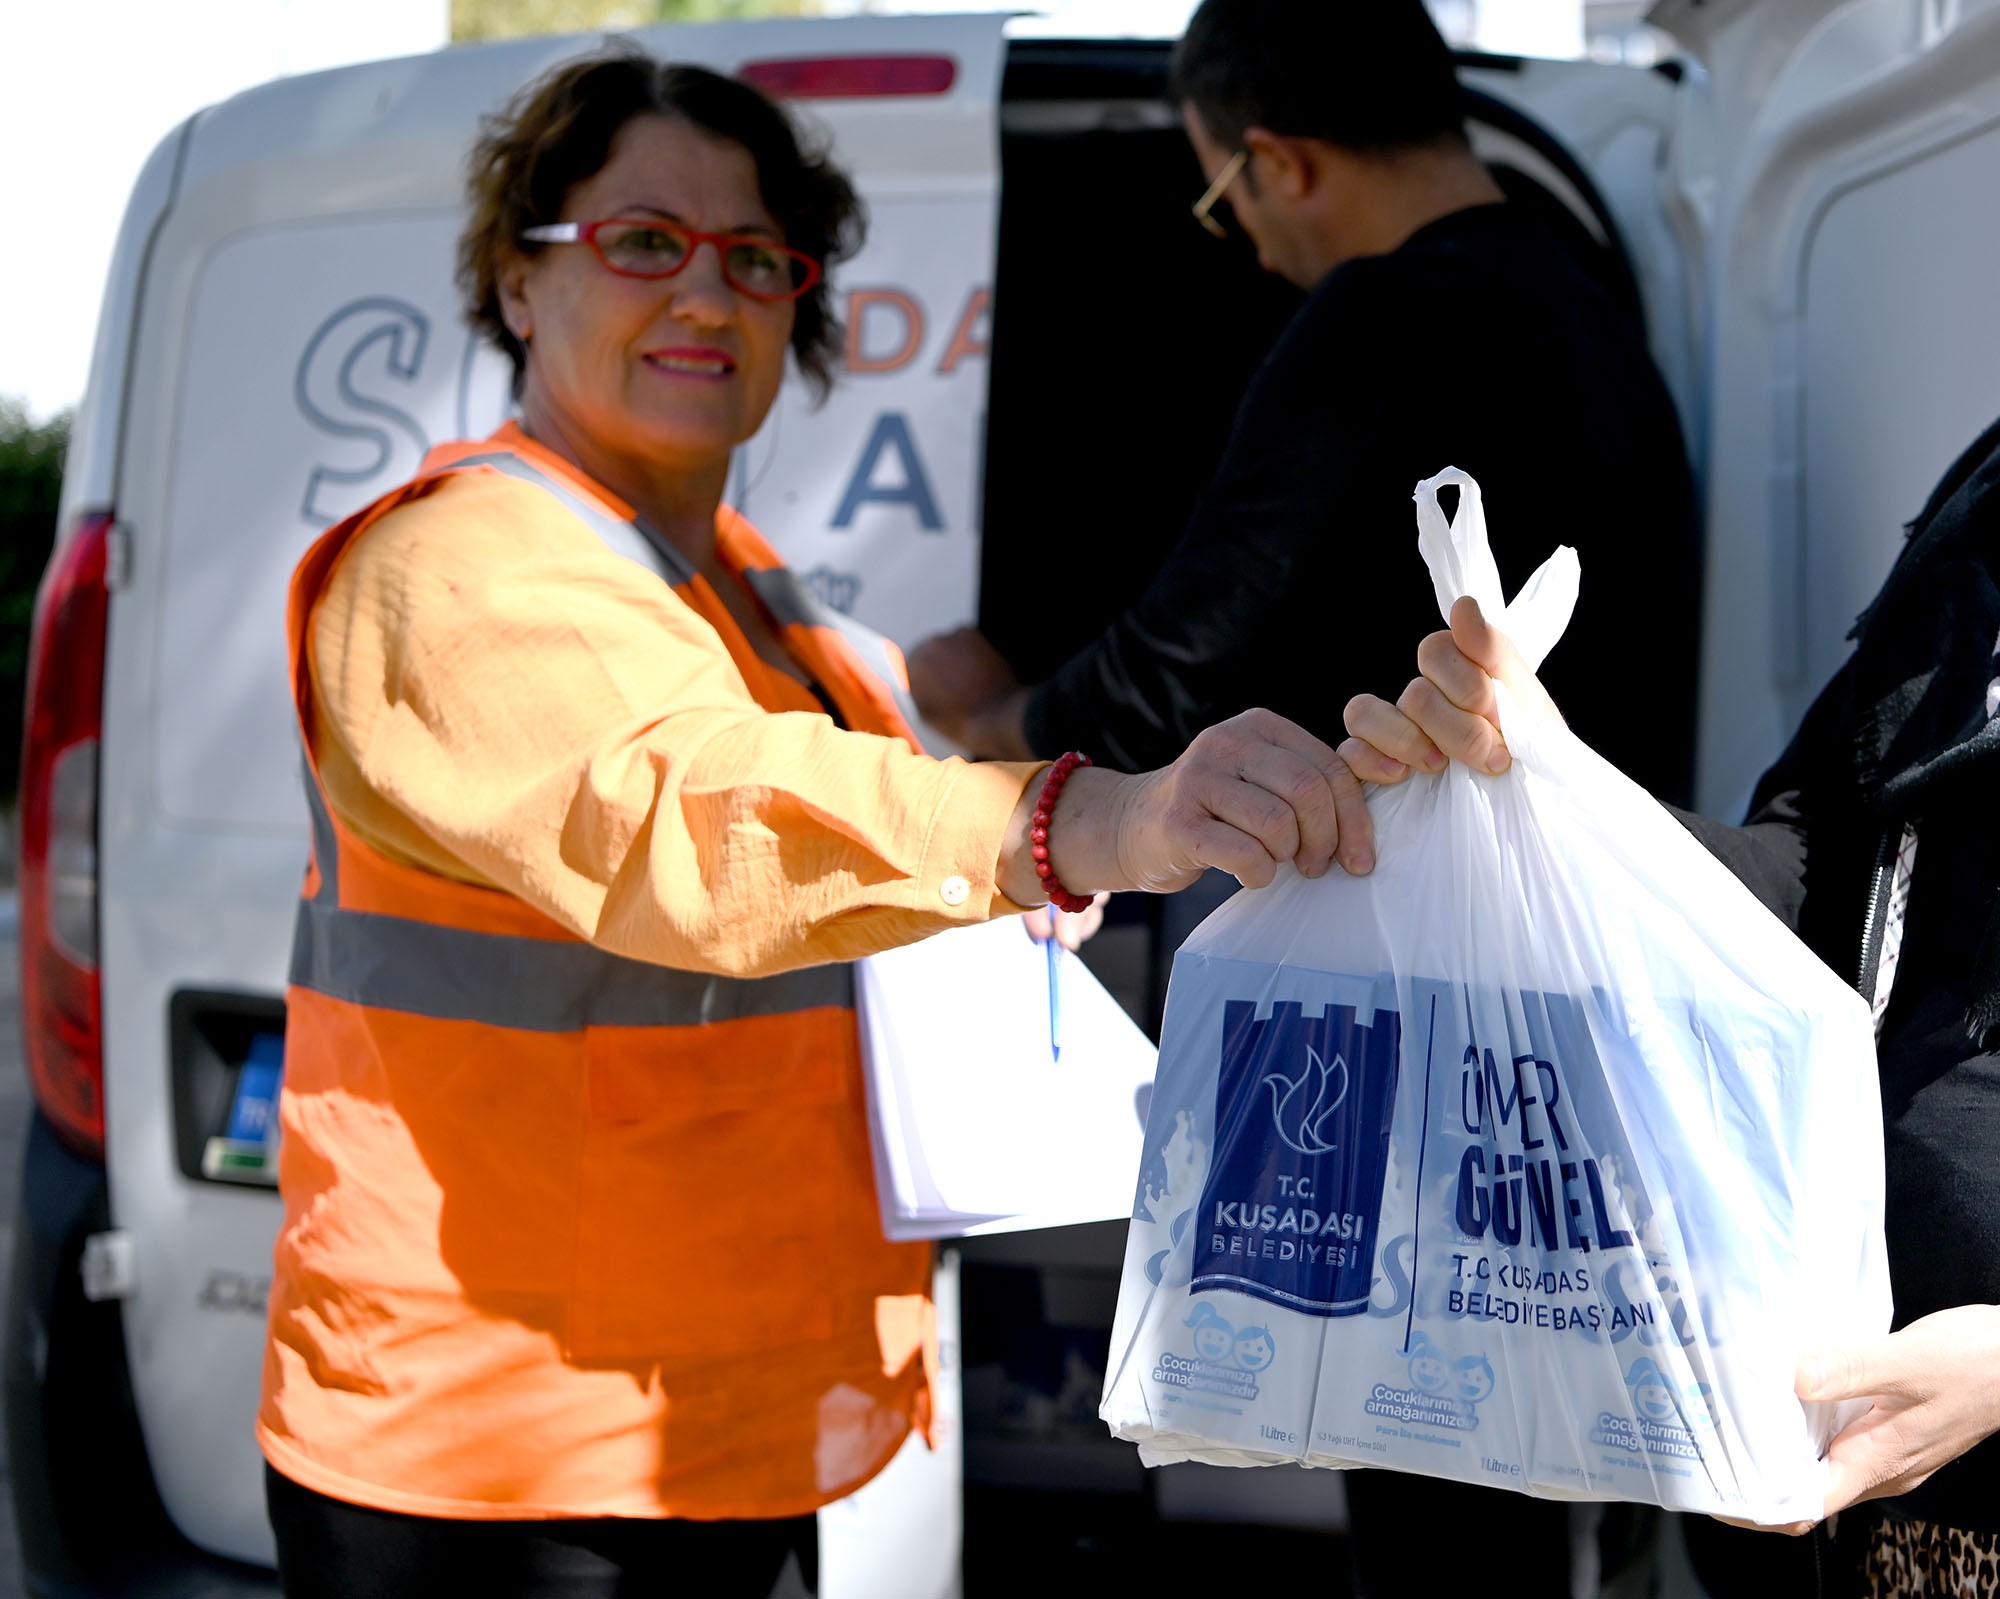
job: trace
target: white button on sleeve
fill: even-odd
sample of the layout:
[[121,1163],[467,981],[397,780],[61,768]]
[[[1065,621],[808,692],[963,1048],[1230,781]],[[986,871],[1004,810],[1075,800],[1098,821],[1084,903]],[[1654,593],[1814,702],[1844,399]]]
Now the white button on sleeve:
[[970,896],[971,889],[968,881],[963,875],[953,875],[944,879],[939,887],[940,897],[946,905],[955,908],[964,904]]

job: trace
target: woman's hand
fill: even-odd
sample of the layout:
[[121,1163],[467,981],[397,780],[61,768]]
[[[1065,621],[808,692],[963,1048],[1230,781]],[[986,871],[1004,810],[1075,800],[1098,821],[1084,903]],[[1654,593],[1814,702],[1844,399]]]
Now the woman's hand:
[[[1188,886],[1211,866],[1227,871],[1249,888],[1267,885],[1285,861],[1310,877],[1322,876],[1336,859],[1356,876],[1373,868],[1373,839],[1360,783],[1333,749],[1271,711],[1252,710],[1201,733],[1172,766],[1134,777],[1086,767],[1073,772],[1062,791],[1049,832],[1050,859],[1062,884],[1072,892],[1133,888],[1166,893]],[[1026,833],[1040,785],[1032,782],[1024,792],[999,868],[1000,887],[1016,902],[1034,904],[1044,897],[1034,872]]]
[[1966,1305],[1934,1313],[1872,1343],[1813,1354],[1800,1362],[1795,1387],[1802,1400],[1873,1399],[1872,1408],[1835,1437],[1828,1451],[1829,1478],[1824,1512],[1829,1516],[1856,1502],[1907,1492],[2000,1428],[2000,1305]]
[[1200,733],[1175,764],[1144,776],[1125,794],[1126,811],[1118,842],[1119,868],[1140,888],[1167,893],[1189,885],[1211,866],[1228,872],[1247,888],[1267,886],[1281,863],[1292,862],[1308,878],[1323,875],[1336,859],[1353,875],[1363,875],[1373,867],[1373,837],[1361,784],[1335,751],[1294,724],[1268,711],[1253,710]]
[[1393,705],[1373,695],[1356,696],[1345,709],[1344,720],[1350,736],[1339,750],[1350,769],[1364,781],[1388,784],[1402,781],[1413,768],[1439,772],[1450,758],[1494,774],[1506,771],[1512,760],[1500,732],[1495,680],[1505,682],[1518,704],[1561,718],[1553,702],[1506,636],[1484,618],[1476,601],[1467,595],[1454,603],[1450,629],[1427,636],[1418,647],[1419,672]]
[[[2000,1305],[1966,1305],[1931,1314],[1870,1343],[1816,1353],[1799,1360],[1794,1387],[1800,1399],[1824,1401],[1870,1398],[1872,1407],[1834,1438],[1825,1457],[1829,1467],[1823,1518],[1859,1502],[1908,1492],[2000,1428]],[[1807,1521],[1768,1527],[1730,1517],[1717,1517],[1730,1525],[1797,1536],[1809,1532],[1817,1522]]]

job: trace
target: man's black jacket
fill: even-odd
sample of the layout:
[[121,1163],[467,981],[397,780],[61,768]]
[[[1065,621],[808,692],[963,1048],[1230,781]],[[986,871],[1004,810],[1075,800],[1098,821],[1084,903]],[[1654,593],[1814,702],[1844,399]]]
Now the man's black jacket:
[[[1633,317],[1587,276],[1567,247],[1519,205],[1472,206],[1427,225],[1392,253],[1347,261],[1314,287],[1251,382],[1220,465],[1175,549],[1137,602],[1033,694],[1025,717],[1028,745],[1042,755],[1079,747],[1116,770],[1143,771],[1172,762],[1200,730],[1252,706],[1269,707],[1338,745],[1346,701],[1365,690],[1393,699],[1408,680],[1419,639],[1443,625],[1417,545],[1412,497],[1417,482],[1456,465],[1481,483],[1495,557],[1509,597],[1559,543],[1578,549],[1582,572],[1581,603],[1542,675],[1578,735],[1661,798],[1687,799],[1692,762],[1699,558],[1693,491],[1674,408]],[[1643,655],[1630,649],[1630,617],[1644,609],[1655,634]],[[1643,728],[1626,714],[1635,681],[1652,709]],[[1200,337],[1198,306],[1176,337]]]

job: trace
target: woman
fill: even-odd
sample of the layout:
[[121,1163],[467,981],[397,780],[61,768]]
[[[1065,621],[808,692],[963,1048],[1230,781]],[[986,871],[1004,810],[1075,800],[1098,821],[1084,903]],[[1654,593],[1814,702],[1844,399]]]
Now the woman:
[[732,450],[756,432],[777,393],[787,352],[823,388],[837,340],[822,269],[859,235],[854,192],[752,88],[618,50],[563,67],[525,92],[477,146],[459,265],[473,320],[514,359],[520,417],[489,440],[435,451],[418,477],[328,533],[295,573],[289,623],[315,830],[289,998],[280,1230],[259,1430],[283,1580],[291,1595],[764,1593],[789,1559],[815,1569],[814,1508],[866,1482],[931,1415],[928,1251],[884,1242],[875,1210],[847,961],[943,929],[1106,888],[1176,889],[1213,864],[1262,882],[1279,863],[1368,865],[1358,786],[1329,749],[1266,712],[1209,731],[1173,767],[1134,779],[1091,769],[935,762],[918,753],[882,643],[816,608],[750,526],[719,503]]
[[[1897,1329],[1866,1346],[1803,1352],[1796,1378],[1801,1398],[1871,1402],[1831,1444],[1825,1518],[1807,1547],[1777,1543],[1708,1521],[1686,1523],[1688,1549],[1713,1592],[1816,1592],[1881,1599],[2000,1594],[2000,1321],[2000,949],[2000,451],[2000,423],[1966,451],[1935,489],[1884,587],[1854,628],[1855,652],[1813,705],[1788,749],[1760,782],[1748,822],[1736,829],[1684,814],[1683,822],[1836,971],[1853,974],[1875,1010],[1886,1145],[1886,1229]],[[1494,772],[1510,764],[1498,727],[1493,679],[1550,715],[1548,696],[1470,599],[1459,600],[1450,630],[1423,641],[1419,676],[1394,706],[1366,695],[1349,704],[1344,756],[1361,777],[1393,783],[1415,764],[1436,771],[1448,756]]]

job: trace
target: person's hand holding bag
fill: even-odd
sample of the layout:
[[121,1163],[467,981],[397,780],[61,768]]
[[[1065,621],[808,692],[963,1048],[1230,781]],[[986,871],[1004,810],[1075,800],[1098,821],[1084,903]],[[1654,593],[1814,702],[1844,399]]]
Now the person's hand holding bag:
[[[2000,1428],[2000,1306],[1966,1305],[1935,1313],[1869,1343],[1811,1353],[1800,1359],[1796,1388],[1802,1401],[1867,1401],[1870,1407],[1835,1436],[1828,1448],[1824,1516],[1831,1516],[1851,1505],[1909,1491]],[[1512,763],[1500,730],[1498,683],[1518,702],[1559,714],[1510,641],[1484,617],[1476,601],[1464,596],[1452,608],[1450,629],[1427,636],[1418,649],[1419,672],[1393,704],[1371,695],[1356,696],[1346,708],[1342,759],[1364,780],[1387,785],[1402,782],[1414,767],[1436,772],[1450,759],[1497,774]],[[1768,1529],[1798,1536],[1816,1522],[1802,1521]],[[1756,1522],[1723,1517],[1731,1524],[1756,1529]]]
[[[1189,937],[1176,957],[1101,1416],[1150,1463],[1356,1465],[1507,1484],[1542,1497],[1627,1499],[1780,1526],[1820,1514],[1833,1476],[1823,1449],[1862,1406],[1796,1396],[1793,1367],[1812,1341],[1866,1347],[1890,1321],[1873,1048],[1865,1005],[1669,813],[1567,728],[1531,670],[1559,640],[1580,594],[1580,563],[1559,547],[1510,600],[1504,596],[1476,482],[1449,469],[1416,489],[1419,546],[1446,629],[1423,642],[1419,677],[1393,703],[1362,697],[1348,706],[1344,762],[1382,788],[1369,801],[1382,863],[1366,878],[1278,873],[1267,888],[1233,896]],[[1810,1063],[1816,1093],[1799,1093],[1793,1063]]]
[[[1293,863],[1305,877],[1322,877],[1336,860],[1352,875],[1365,874],[1373,865],[1373,835],[1360,782],[1334,750],[1276,713],[1253,709],[1202,732],[1172,766],[1135,776],[1079,767],[1064,784],[1048,829],[1047,854],[1062,884],[1074,894],[1117,888],[1169,893],[1187,886],[1212,866],[1228,872],[1249,888],[1269,884],[1281,864]],[[1000,888],[1020,904],[1042,900],[1030,832],[1041,785],[1031,782],[1014,817],[1000,866]]]
[[1871,1408],[1834,1438],[1827,1455],[1830,1468],[1825,1513],[1830,1516],[1857,1502],[1906,1493],[2000,1428],[2000,1306],[1973,1303],[1935,1312],[1871,1343],[1816,1352],[1800,1362],[1796,1391],[1806,1400],[1869,1400]]
[[1450,609],[1451,628],[1428,635],[1418,647],[1418,673],[1393,705],[1375,695],[1357,695],[1345,708],[1344,721],[1350,735],[1339,751],[1347,765],[1362,781],[1389,784],[1401,782],[1413,768],[1436,772],[1450,759],[1496,775],[1507,770],[1512,760],[1501,731],[1497,684],[1505,684],[1517,704],[1531,714],[1560,718],[1559,710],[1509,639],[1485,617],[1475,598],[1459,597]]
[[[1936,1312],[1869,1343],[1814,1352],[1800,1360],[1796,1384],[1799,1398],[1810,1401],[1867,1401],[1870,1407],[1832,1440],[1827,1452],[1828,1473],[1823,1516],[1829,1518],[1856,1504],[1909,1492],[2000,1429],[2000,1305],[1971,1304]],[[1817,1519],[1766,1528],[1737,1518],[1717,1517],[1729,1525],[1801,1537],[1812,1530]]]

